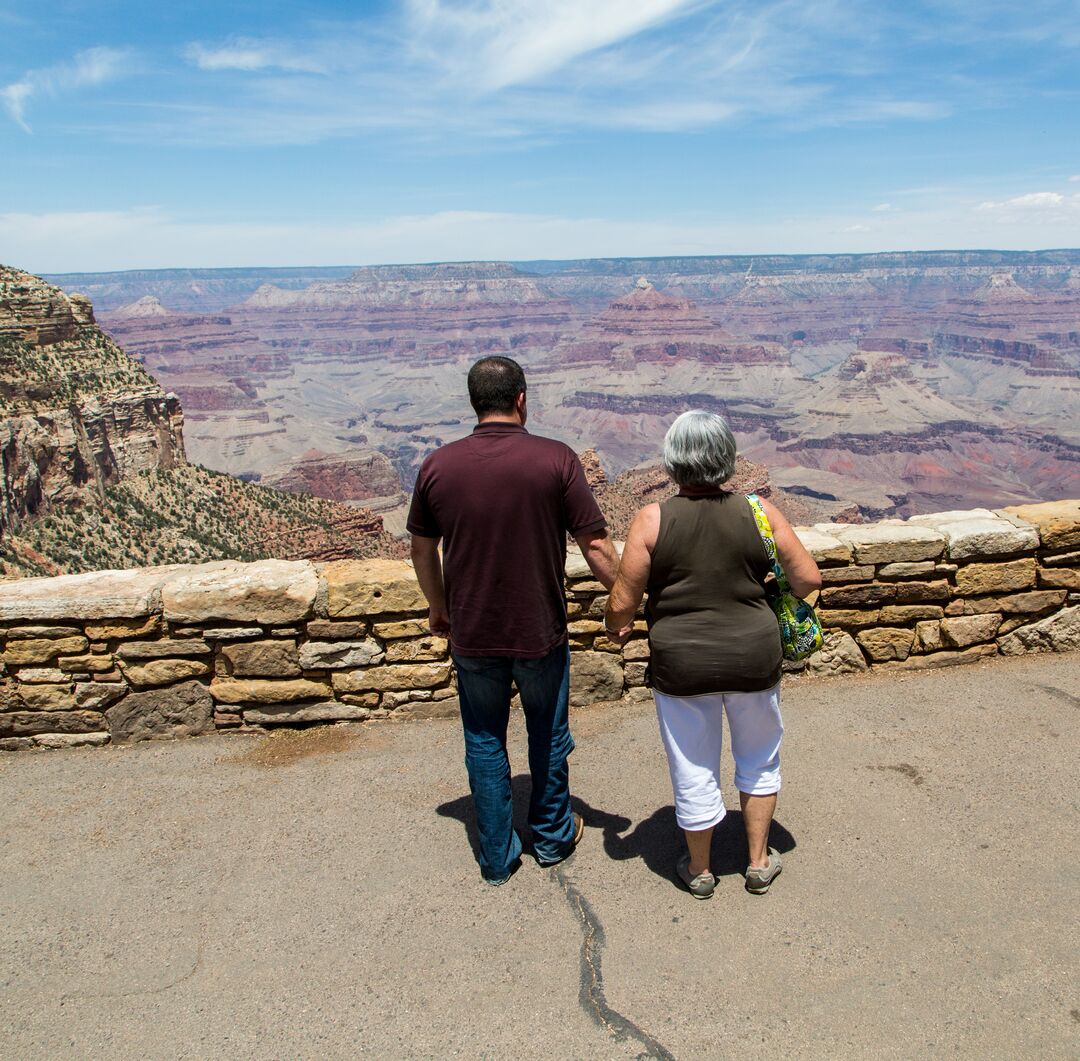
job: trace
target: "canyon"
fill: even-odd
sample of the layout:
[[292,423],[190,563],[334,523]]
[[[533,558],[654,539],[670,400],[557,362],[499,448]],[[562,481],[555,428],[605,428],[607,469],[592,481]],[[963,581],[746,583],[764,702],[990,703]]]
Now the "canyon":
[[401,532],[404,502],[421,461],[431,449],[470,430],[473,419],[463,384],[467,366],[483,354],[505,354],[522,362],[529,377],[530,427],[594,454],[610,485],[634,469],[656,469],[663,432],[677,413],[692,406],[714,409],[728,417],[747,461],[766,468],[773,488],[803,502],[807,518],[885,518],[960,507],[994,506],[1080,494],[1080,250],[1030,252],[971,251],[851,255],[622,259],[558,262],[472,262],[330,270],[217,270],[51,277],[60,287],[93,297],[106,332],[183,402],[186,450],[193,461],[231,475],[376,508],[390,531]]
[[[4,577],[75,572],[107,567],[280,556],[326,560],[372,555],[402,555],[402,546],[384,531],[382,519],[369,508],[255,485],[188,461],[184,435],[185,415],[181,400],[99,328],[90,299],[71,295],[23,271],[0,265],[0,571]],[[153,297],[142,297],[135,316],[149,323],[168,315]],[[378,456],[361,462],[370,477],[370,465],[386,458]],[[390,474],[387,490],[398,489],[396,475]]]

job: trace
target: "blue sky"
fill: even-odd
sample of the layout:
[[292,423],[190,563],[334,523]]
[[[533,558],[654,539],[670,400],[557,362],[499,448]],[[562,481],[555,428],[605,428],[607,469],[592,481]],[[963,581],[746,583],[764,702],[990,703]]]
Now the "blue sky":
[[172,267],[347,264],[434,260],[730,253],[794,253],[978,247],[1031,249],[1080,245],[1080,6],[1075,0],[898,2],[850,0],[406,0],[396,3],[258,2],[168,4],[55,0],[49,4],[0,1],[0,261],[41,272]]

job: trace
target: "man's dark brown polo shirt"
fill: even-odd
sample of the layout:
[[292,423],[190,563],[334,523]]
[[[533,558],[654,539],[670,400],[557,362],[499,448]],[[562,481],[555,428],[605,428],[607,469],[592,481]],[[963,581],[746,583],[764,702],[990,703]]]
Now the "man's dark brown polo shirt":
[[452,651],[459,655],[541,658],[567,639],[564,579],[566,535],[578,536],[607,526],[574,452],[561,442],[529,434],[525,428],[512,423],[490,422],[477,425],[471,435],[440,448],[422,463],[406,527],[413,535],[443,539],[443,566],[450,618]]

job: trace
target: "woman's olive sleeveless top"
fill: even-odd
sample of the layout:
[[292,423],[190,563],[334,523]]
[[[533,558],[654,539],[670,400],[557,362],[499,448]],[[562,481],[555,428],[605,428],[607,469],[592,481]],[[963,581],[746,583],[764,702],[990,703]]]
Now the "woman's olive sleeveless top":
[[669,695],[689,696],[728,691],[754,692],[769,688],[781,678],[782,653],[777,619],[766,598],[763,581],[772,568],[747,499],[742,494],[724,493],[701,497],[677,496],[662,504],[659,535],[652,557],[646,612],[649,628],[652,686]]

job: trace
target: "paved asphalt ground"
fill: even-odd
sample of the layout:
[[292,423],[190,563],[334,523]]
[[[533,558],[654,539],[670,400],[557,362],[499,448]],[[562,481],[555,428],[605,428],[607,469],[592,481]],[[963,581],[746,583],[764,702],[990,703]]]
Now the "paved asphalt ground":
[[[784,790],[772,841],[785,853],[785,870],[768,895],[754,898],[743,890],[743,835],[737,811],[718,831],[713,866],[722,876],[714,899],[697,902],[672,879],[679,848],[666,770],[651,704],[599,706],[575,712],[574,793],[588,826],[580,850],[558,870],[541,869],[530,858],[502,889],[482,885],[472,854],[461,737],[456,722],[378,723],[263,736],[217,736],[177,743],[1,756],[0,1056],[4,1058],[784,1058],[1075,1058],[1080,1056],[1080,936],[1078,932],[1080,655],[997,661],[943,672],[795,682],[785,689]],[[515,766],[524,767],[520,718],[512,737]],[[523,818],[528,777],[514,779]]]

